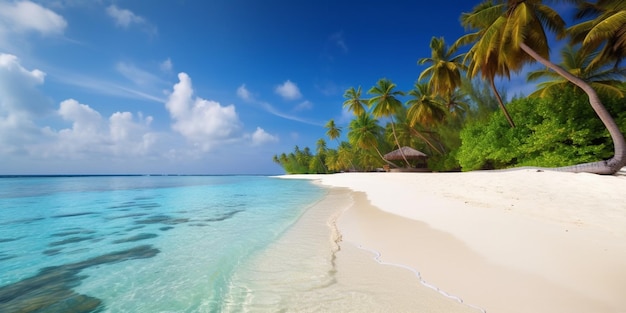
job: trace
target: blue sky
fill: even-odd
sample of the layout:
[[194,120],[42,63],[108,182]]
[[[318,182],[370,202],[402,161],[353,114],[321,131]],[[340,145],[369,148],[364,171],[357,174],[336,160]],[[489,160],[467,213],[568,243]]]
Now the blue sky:
[[[432,36],[443,36],[450,44],[465,32],[458,22],[461,13],[471,10],[478,1],[457,0],[424,2],[418,1],[257,1],[225,0],[119,1],[97,0],[0,1],[0,161],[0,174],[282,174],[282,169],[272,162],[272,155],[292,151],[295,145],[314,147],[316,139],[325,137],[324,123],[332,118],[345,128],[349,117],[342,108],[343,92],[352,85],[367,90],[381,78],[389,78],[405,91],[410,89],[421,71],[415,61],[430,54],[429,43]],[[513,85],[513,93],[524,85]]]

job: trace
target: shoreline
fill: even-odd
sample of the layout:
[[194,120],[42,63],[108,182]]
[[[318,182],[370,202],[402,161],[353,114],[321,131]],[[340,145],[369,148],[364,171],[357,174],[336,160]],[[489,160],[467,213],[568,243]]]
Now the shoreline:
[[[245,262],[233,277],[231,283],[236,297],[225,301],[224,312],[240,312],[244,311],[267,312],[409,312],[416,311],[458,313],[474,313],[479,312],[448,298],[420,284],[406,269],[389,266],[383,266],[375,261],[371,252],[356,247],[343,241],[343,233],[337,232],[343,228],[340,224],[341,216],[354,205],[353,197],[354,193],[346,188],[334,188],[321,186],[329,191],[322,199],[308,207],[295,223],[282,234],[277,240]],[[245,301],[236,301],[241,295],[245,295]]]
[[344,211],[335,221],[343,240],[342,247],[348,244],[379,252],[378,262],[411,268],[425,286],[433,286],[473,307],[489,312],[565,311],[570,312],[620,312],[626,310],[626,300],[622,296],[626,290],[626,212],[626,203],[621,195],[626,188],[626,177],[519,170],[503,172],[433,173],[352,173],[325,175],[291,175],[283,177],[313,180],[324,186],[350,188],[355,198],[353,207]]

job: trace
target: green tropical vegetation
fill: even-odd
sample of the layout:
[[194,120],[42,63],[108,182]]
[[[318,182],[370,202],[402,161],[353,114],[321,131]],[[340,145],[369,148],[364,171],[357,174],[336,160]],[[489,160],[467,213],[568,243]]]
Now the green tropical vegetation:
[[[344,171],[373,171],[388,167],[414,167],[414,163],[402,153],[402,159],[391,161],[384,158],[385,154],[404,146],[411,147],[428,154],[428,169],[435,171],[466,171],[480,169],[497,169],[523,166],[550,167],[565,171],[613,174],[626,165],[626,144],[622,130],[626,130],[626,68],[620,64],[626,54],[626,1],[564,1],[577,8],[575,24],[568,27],[562,17],[549,5],[550,1],[530,0],[486,0],[460,16],[460,22],[469,32],[448,46],[442,37],[433,37],[430,43],[431,57],[417,58],[417,64],[427,66],[421,73],[416,73],[416,81],[412,90],[402,91],[390,79],[382,78],[367,91],[368,98],[364,98],[361,87],[349,87],[344,94],[343,107],[355,115],[344,130],[331,119],[325,126],[327,139],[337,143],[336,148],[329,148],[324,137],[319,139],[314,154],[307,148],[295,147],[293,152],[274,156],[274,161],[282,166],[287,173],[330,173]],[[516,96],[509,102],[506,92],[496,85],[497,79],[510,79],[512,74],[517,74],[528,68],[527,81],[537,83],[535,91],[526,96]],[[561,53],[558,65],[550,60],[549,31],[566,44]],[[341,140],[343,131],[347,131],[345,141]],[[527,66],[536,64],[533,70]]]

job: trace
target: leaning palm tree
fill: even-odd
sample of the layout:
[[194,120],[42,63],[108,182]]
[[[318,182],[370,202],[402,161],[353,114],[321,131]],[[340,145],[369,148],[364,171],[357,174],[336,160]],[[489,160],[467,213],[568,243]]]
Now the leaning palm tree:
[[[403,108],[402,102],[396,98],[405,94],[401,91],[394,90],[396,85],[387,79],[383,78],[378,81],[376,85],[371,88],[368,93],[374,95],[368,102],[370,107],[372,107],[372,113],[375,118],[388,117],[391,119],[392,130],[396,145],[401,148],[396,134],[393,116],[400,110]],[[402,157],[408,166],[409,163],[401,149]]]
[[431,92],[442,97],[446,97],[453,93],[462,83],[461,72],[464,67],[461,61],[462,55],[453,56],[456,51],[456,47],[448,48],[443,37],[433,37],[430,42],[431,54],[431,58],[423,58],[418,60],[418,65],[431,64],[418,76],[418,82],[428,78],[428,85]]
[[[419,124],[411,125],[407,112],[408,110],[406,109],[399,112],[395,115],[396,131],[399,142],[404,146],[413,146],[414,141],[416,138],[428,146],[434,151],[439,154],[443,154],[443,149],[441,149],[441,143],[436,139],[436,132],[425,128]],[[388,129],[387,134],[390,141],[393,141],[393,135],[389,126]],[[440,146],[440,149],[435,146]]]
[[[520,64],[514,64],[513,70],[507,60],[514,60],[518,56],[513,54],[507,55],[508,51],[504,49],[501,38],[505,29],[506,18],[503,17],[506,13],[507,6],[501,1],[492,2],[494,1],[488,0],[475,7],[472,12],[462,14],[461,19],[461,23],[466,29],[475,30],[474,33],[467,34],[458,39],[451,49],[455,49],[459,46],[474,43],[474,44],[465,55],[464,63],[468,63],[467,74],[469,78],[474,78],[480,73],[482,78],[488,81],[502,111],[511,127],[515,127],[515,124],[510,115],[495,85],[495,78],[499,76],[510,78],[510,72],[517,69],[514,67]],[[520,58],[520,63],[524,60]]]
[[378,123],[379,122],[368,113],[365,113],[358,116],[350,122],[349,126],[348,139],[351,145],[367,150],[374,149],[381,159],[385,162],[395,167],[399,167],[397,165],[385,159],[384,157],[378,148],[378,144],[384,130]]
[[[494,30],[483,34],[479,42],[495,40],[500,48],[496,57],[489,57],[494,52],[472,48],[473,58],[489,62],[495,62],[499,66],[505,66],[511,70],[518,71],[527,63],[536,61],[551,69],[583,90],[587,95],[592,107],[606,127],[614,143],[614,156],[608,160],[565,167],[559,170],[578,172],[588,172],[600,174],[613,174],[620,170],[626,163],[626,142],[623,135],[614,120],[601,102],[595,90],[587,83],[549,60],[549,52],[545,29],[554,30],[559,37],[565,35],[565,23],[558,13],[551,8],[543,4],[541,0],[509,0],[495,2],[489,1],[483,2],[488,5],[484,10],[491,12],[497,16],[490,19],[494,21]],[[492,45],[488,43],[479,45],[479,49]]]
[[592,60],[591,65],[602,64],[606,62],[614,62],[614,68],[618,69],[620,61],[626,56],[626,1],[604,0],[599,0],[594,3],[579,1],[577,17],[582,18],[590,16],[594,18],[570,27],[567,32],[571,35],[572,43],[583,43],[583,49],[587,52],[595,51],[600,48],[599,54]]
[[365,107],[367,106],[367,100],[361,98],[361,85],[355,90],[353,86],[346,90],[343,96],[347,99],[343,102],[343,106],[353,113],[355,116],[359,116],[365,113],[366,111]]
[[427,138],[422,132],[417,130],[415,126],[420,125],[424,127],[431,127],[443,121],[446,116],[446,111],[439,100],[430,93],[429,86],[425,84],[416,82],[413,89],[408,92],[408,95],[412,97],[406,102],[408,109],[406,113],[407,122],[411,133],[417,136],[435,151],[442,155],[443,152],[434,145],[432,141]]
[[[560,66],[575,76],[580,78],[591,85],[597,92],[601,94],[623,98],[626,94],[621,85],[626,77],[626,69],[608,69],[605,67],[600,67],[592,61],[598,56],[598,52],[590,53],[585,53],[583,49],[567,45],[562,49],[561,53],[562,61]],[[528,81],[535,81],[543,79],[548,79],[538,84],[538,89],[529,95],[533,97],[544,97],[556,90],[561,90],[571,83],[566,79],[557,73],[547,68],[529,72],[527,76]]]

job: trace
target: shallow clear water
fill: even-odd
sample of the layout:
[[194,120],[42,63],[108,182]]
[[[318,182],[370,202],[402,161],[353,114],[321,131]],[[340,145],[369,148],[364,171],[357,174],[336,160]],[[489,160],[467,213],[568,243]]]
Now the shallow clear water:
[[8,312],[23,308],[33,311],[44,308],[50,311],[85,312],[223,312],[224,299],[229,297],[233,277],[241,278],[240,267],[273,242],[301,216],[307,207],[320,199],[327,192],[305,181],[289,180],[250,176],[107,176],[103,177],[46,177],[0,178],[0,304],[0,311]]

